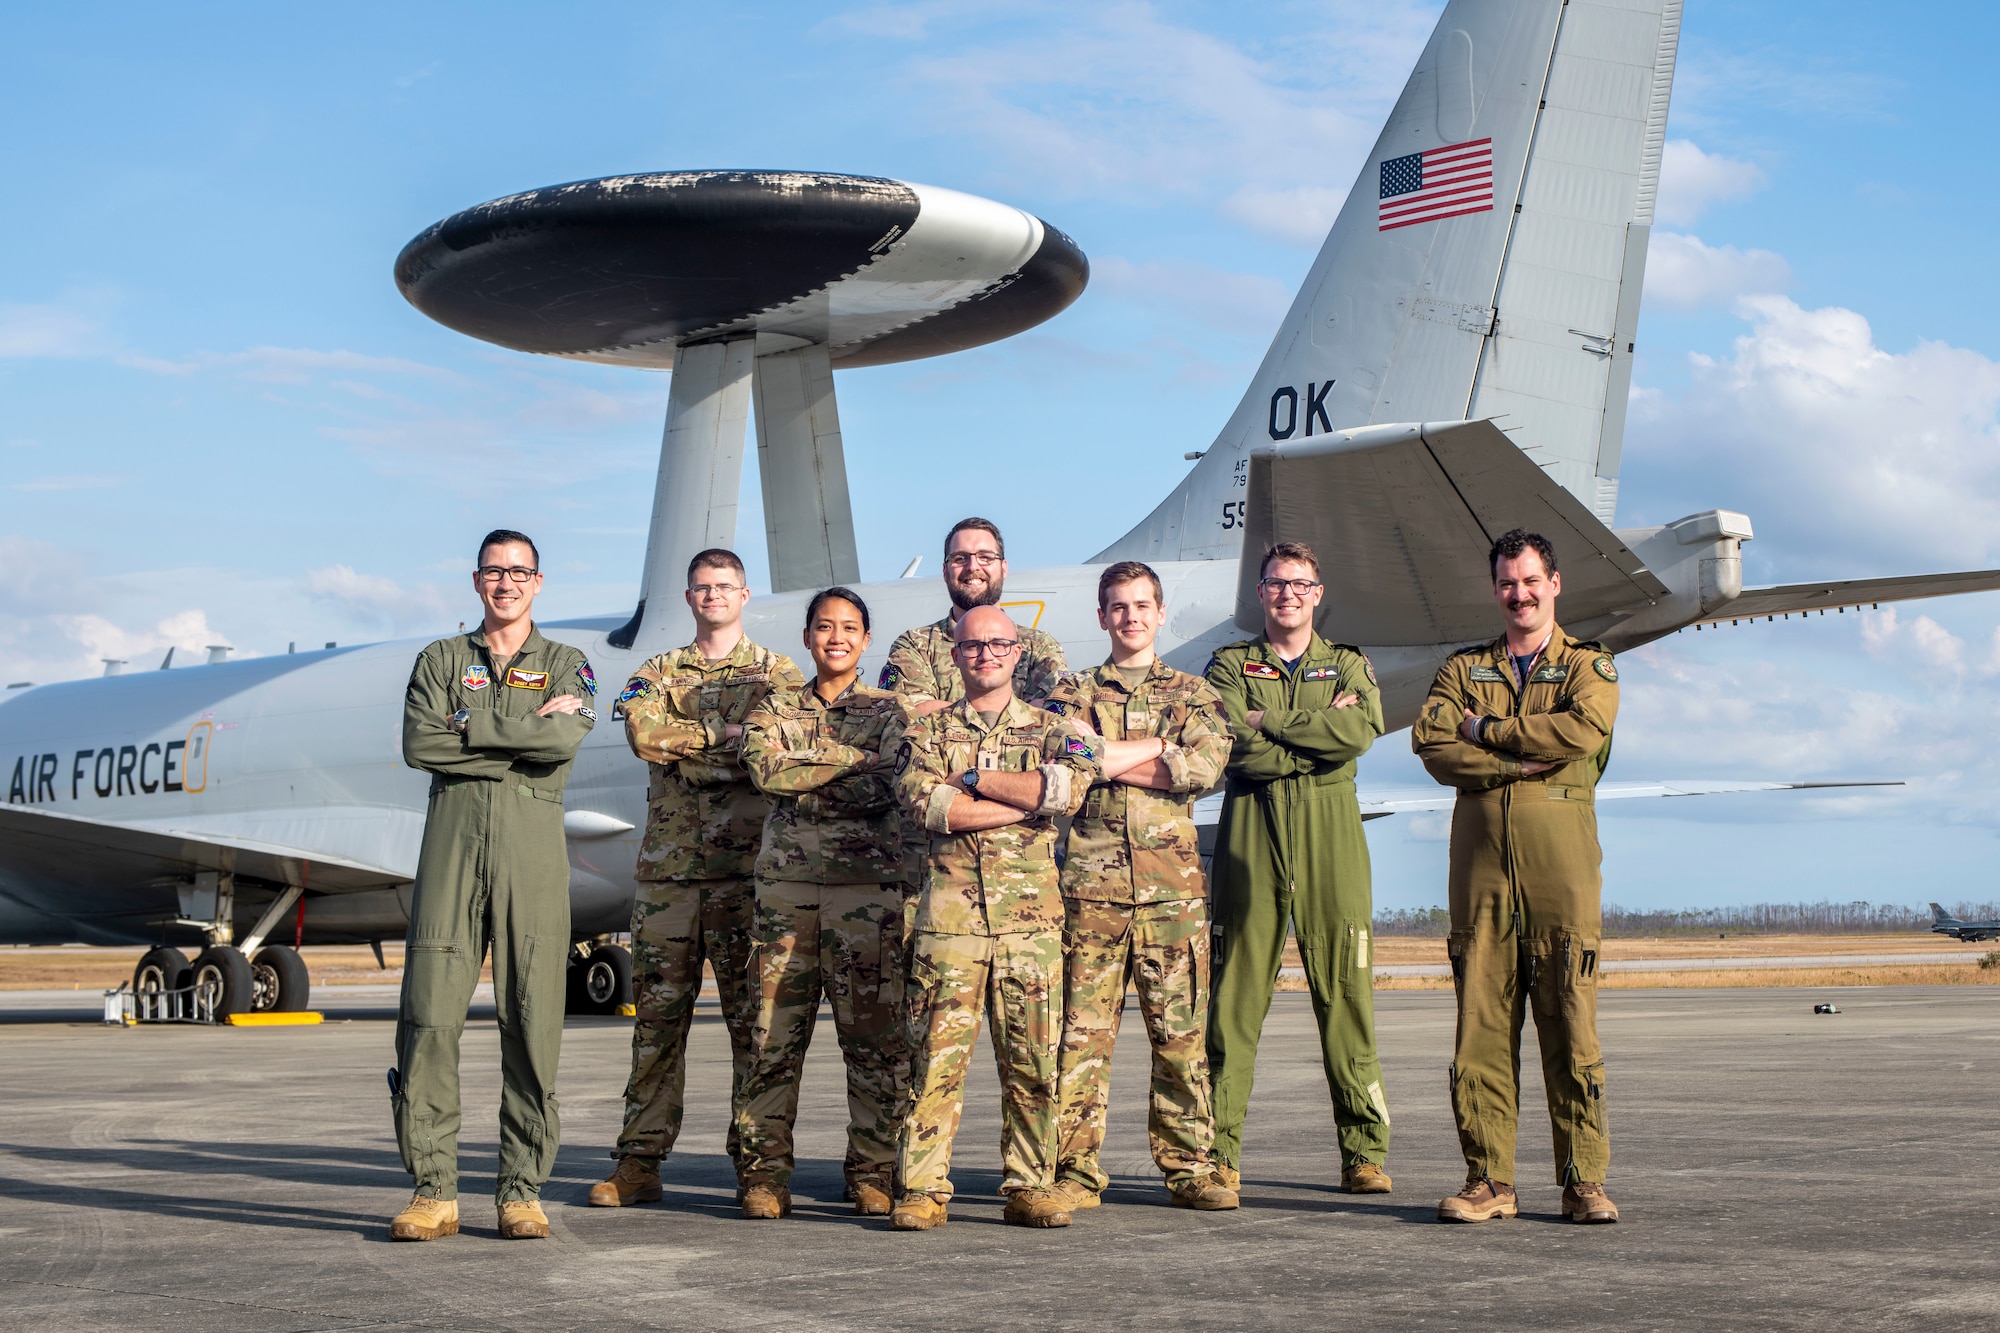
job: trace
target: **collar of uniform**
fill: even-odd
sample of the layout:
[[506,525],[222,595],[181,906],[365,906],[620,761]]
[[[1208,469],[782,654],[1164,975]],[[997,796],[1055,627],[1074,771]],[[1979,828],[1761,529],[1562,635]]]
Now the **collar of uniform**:
[[[1559,624],[1552,625],[1550,634],[1538,660],[1545,663],[1557,660],[1560,655],[1574,643]],[[1511,666],[1506,637],[1504,633],[1488,645],[1486,651],[1488,662],[1496,667],[1504,665]]]
[[1029,705],[1017,697],[1010,697],[1007,707],[1000,712],[992,727],[987,726],[977,711],[972,708],[968,699],[962,698],[953,706],[966,724],[974,730],[983,733],[1008,727],[1028,725],[1033,721],[1033,715]]
[[863,701],[870,692],[861,682],[859,675],[831,702],[823,699],[817,691],[818,679],[816,674],[806,684],[801,694],[801,701],[804,706],[821,711]]
[[719,668],[756,665],[761,651],[745,634],[738,642],[735,648],[722,659],[711,660],[706,658],[695,643],[691,643],[680,650],[681,662],[705,670],[715,670]]
[[[1111,659],[1107,659],[1091,672],[1093,683],[1115,687],[1122,692],[1127,692],[1123,678]],[[1174,670],[1156,655],[1142,683],[1150,683],[1171,678]]]
[[[1299,666],[1331,658],[1333,651],[1331,643],[1318,634],[1315,629],[1306,649],[1295,665]],[[1285,660],[1273,646],[1267,633],[1261,633],[1255,642],[1255,650],[1260,660],[1283,668]]]
[[[513,660],[517,662],[534,655],[546,649],[549,643],[539,632],[538,627],[531,621],[529,632],[520,649]],[[471,631],[468,637],[473,644],[491,654],[491,647],[488,641],[482,624],[481,628]]]

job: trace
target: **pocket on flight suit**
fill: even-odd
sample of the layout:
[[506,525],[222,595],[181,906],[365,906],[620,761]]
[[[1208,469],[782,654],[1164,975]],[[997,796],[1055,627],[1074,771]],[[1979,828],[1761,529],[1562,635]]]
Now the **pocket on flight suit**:
[[461,941],[445,939],[421,939],[406,945],[406,969],[417,973],[409,990],[410,1023],[418,1027],[444,1027],[462,1023],[465,1016],[463,1005],[454,1003],[463,980],[463,972],[468,963],[476,970],[484,956],[472,961],[470,948]]
[[1448,933],[1447,948],[1455,989],[1462,993],[1466,979],[1467,964],[1474,941],[1474,929],[1468,928],[1452,928]]

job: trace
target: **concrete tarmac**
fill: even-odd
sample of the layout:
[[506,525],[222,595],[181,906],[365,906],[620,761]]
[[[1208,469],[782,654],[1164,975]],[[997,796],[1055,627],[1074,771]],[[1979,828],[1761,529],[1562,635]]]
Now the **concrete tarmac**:
[[1464,1228],[1435,1224],[1434,1205],[1463,1179],[1445,1094],[1453,1018],[1449,993],[1389,992],[1375,996],[1394,1135],[1392,1196],[1345,1197],[1307,996],[1278,994],[1266,1030],[1246,1140],[1244,1208],[1201,1215],[1169,1208],[1144,1145],[1144,1032],[1129,1021],[1115,1063],[1108,1203],[1065,1230],[1025,1231],[999,1222],[996,1083],[989,1058],[976,1060],[954,1174],[960,1195],[945,1229],[908,1235],[851,1215],[839,1200],[843,1118],[837,1051],[825,1021],[806,1070],[794,1217],[760,1224],[738,1218],[722,1143],[729,1071],[724,1034],[712,1004],[695,1023],[685,1136],[666,1172],[667,1202],[621,1211],[582,1206],[618,1127],[630,1029],[624,1020],[572,1019],[563,1058],[563,1149],[545,1197],[555,1236],[544,1242],[500,1242],[491,1205],[498,1042],[488,1010],[467,1029],[464,1234],[424,1245],[388,1243],[385,1222],[409,1195],[386,1113],[391,1024],[382,1001],[329,1008],[326,1026],[291,1029],[103,1028],[56,1009],[15,1009],[0,1027],[0,1303],[8,1327],[309,1330],[350,1328],[1001,1329],[1633,1328],[1992,1329],[1999,1322],[2000,988],[1612,991],[1601,997],[1620,1225],[1588,1228],[1561,1223],[1531,1032],[1525,1057],[1520,1220]]

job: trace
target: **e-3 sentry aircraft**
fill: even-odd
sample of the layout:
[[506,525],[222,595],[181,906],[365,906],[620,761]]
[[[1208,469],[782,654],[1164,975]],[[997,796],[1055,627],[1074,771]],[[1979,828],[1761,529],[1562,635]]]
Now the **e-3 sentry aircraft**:
[[[1679,30],[1681,0],[1455,0],[1446,9],[1240,406],[1148,518],[1079,566],[1014,572],[1006,604],[1089,662],[1101,651],[1093,588],[1103,563],[1143,558],[1162,572],[1171,613],[1159,647],[1173,665],[1199,671],[1214,648],[1259,627],[1256,556],[1274,539],[1306,540],[1334,570],[1320,614],[1326,632],[1373,655],[1391,728],[1408,725],[1440,661],[1494,631],[1485,554],[1493,535],[1518,525],[1547,533],[1560,553],[1565,627],[1622,652],[1686,626],[2000,587],[2000,570],[1744,589],[1740,553],[1750,519],[1717,509],[1644,530],[1612,528],[1643,278]],[[881,179],[788,172],[690,171],[616,177],[532,191],[471,208],[422,232],[397,259],[396,278],[411,303],[452,328],[522,351],[673,371],[638,610],[541,627],[585,651],[607,683],[691,634],[678,591],[693,551],[734,544],[742,451],[754,407],[774,594],[752,601],[749,631],[767,644],[793,643],[808,590],[859,578],[832,371],[967,348],[1032,326],[1081,294],[1088,265],[1070,238],[1021,211],[951,191]],[[225,1008],[303,1006],[306,974],[288,942],[374,942],[404,933],[428,779],[400,763],[398,719],[415,640],[40,686],[0,703],[0,941],[201,946],[196,969],[225,987]],[[612,724],[584,746],[567,801],[576,935],[583,942],[624,929],[645,805],[643,771]],[[908,578],[861,588],[877,618],[877,661],[900,629],[937,618],[947,601],[937,580]],[[581,969],[588,1001],[612,997],[622,954],[601,946]],[[187,954],[161,946],[140,965],[146,985],[182,982]],[[1603,794],[1655,795],[1787,785],[1734,783],[1612,788]],[[1437,794],[1363,801],[1370,814],[1438,802]]]

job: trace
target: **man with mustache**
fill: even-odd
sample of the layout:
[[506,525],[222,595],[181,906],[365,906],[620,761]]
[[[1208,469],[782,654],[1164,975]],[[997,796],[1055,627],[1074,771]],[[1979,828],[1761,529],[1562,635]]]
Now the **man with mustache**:
[[1595,1027],[1602,877],[1593,796],[1609,758],[1618,698],[1616,665],[1599,644],[1571,640],[1556,623],[1555,606],[1561,587],[1555,551],[1545,537],[1517,529],[1500,536],[1488,554],[1494,593],[1506,630],[1496,641],[1459,650],[1442,667],[1413,729],[1412,746],[1436,781],[1458,790],[1451,828],[1448,944],[1457,998],[1457,1030],[1451,1080],[1453,1110],[1468,1171],[1466,1188],[1439,1204],[1439,1220],[1471,1223],[1516,1216],[1515,1167],[1520,1039],[1526,1010],[1535,1014],[1564,1217],[1579,1223],[1616,1223],[1619,1212],[1603,1190],[1609,1161],[1603,1062]]
[[[959,666],[953,655],[953,633],[960,616],[972,608],[999,604],[1007,572],[1003,538],[997,526],[985,518],[967,517],[951,528],[944,547],[944,582],[953,606],[941,621],[904,631],[896,640],[878,679],[878,687],[906,696],[916,717],[926,716],[963,697]],[[1068,668],[1062,648],[1051,634],[1026,626],[1020,630],[1020,653],[1014,667],[1013,692],[1017,698],[1030,701],[1046,699]]]

